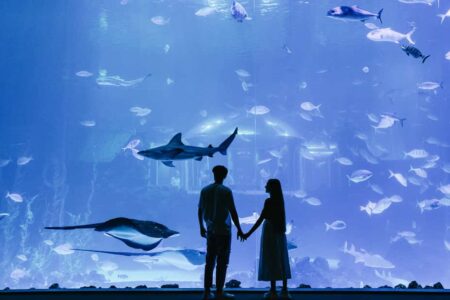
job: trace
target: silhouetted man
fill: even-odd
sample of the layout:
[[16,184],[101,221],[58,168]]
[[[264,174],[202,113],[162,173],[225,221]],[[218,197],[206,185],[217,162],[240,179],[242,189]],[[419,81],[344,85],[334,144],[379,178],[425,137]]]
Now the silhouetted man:
[[242,231],[240,227],[238,215],[234,203],[232,192],[229,188],[222,184],[227,175],[228,171],[226,167],[218,165],[213,168],[214,182],[202,189],[200,196],[198,211],[198,218],[200,226],[200,234],[207,239],[207,249],[205,270],[204,277],[204,295],[203,299],[211,299],[213,296],[211,292],[213,272],[217,259],[216,282],[216,295],[218,299],[227,298],[233,298],[234,295],[223,292],[227,268],[229,261],[231,242],[231,224],[230,215],[238,231],[238,238],[243,235]]

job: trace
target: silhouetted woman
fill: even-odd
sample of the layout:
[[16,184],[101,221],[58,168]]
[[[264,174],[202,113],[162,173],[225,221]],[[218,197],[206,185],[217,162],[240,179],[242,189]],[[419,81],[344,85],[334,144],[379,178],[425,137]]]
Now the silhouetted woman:
[[281,185],[279,179],[269,179],[265,187],[266,192],[270,194],[269,198],[265,200],[264,207],[259,218],[249,232],[242,237],[246,240],[261,224],[265,220],[263,227],[261,238],[258,278],[259,281],[271,281],[271,286],[270,291],[264,295],[264,298],[269,299],[277,298],[276,287],[276,280],[283,280],[283,286],[280,296],[286,299],[290,298],[287,288],[287,279],[291,278],[286,237],[285,233],[286,229],[286,223],[284,201]]

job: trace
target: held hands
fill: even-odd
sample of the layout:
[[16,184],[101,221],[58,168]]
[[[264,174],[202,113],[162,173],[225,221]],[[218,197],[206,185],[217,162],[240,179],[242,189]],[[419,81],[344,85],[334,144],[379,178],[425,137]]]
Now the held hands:
[[240,229],[237,234],[237,238],[242,242],[247,240],[250,235],[249,233],[245,233],[245,235]]

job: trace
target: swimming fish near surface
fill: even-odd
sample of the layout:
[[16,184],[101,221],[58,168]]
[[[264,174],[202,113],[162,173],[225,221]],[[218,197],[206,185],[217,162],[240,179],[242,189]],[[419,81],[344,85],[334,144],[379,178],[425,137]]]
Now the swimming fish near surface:
[[410,45],[406,46],[402,45],[401,48],[409,57],[410,55],[415,58],[420,58],[422,59],[422,63],[426,63],[424,62],[431,56],[429,55],[423,55],[419,49],[415,47]]
[[328,17],[334,18],[342,20],[355,21],[361,21],[363,22],[371,18],[375,18],[379,19],[382,24],[381,15],[383,11],[383,8],[377,13],[372,13],[366,10],[364,10],[355,5],[353,6],[339,6],[328,11],[327,14]]
[[144,221],[121,217],[112,219],[102,223],[98,223],[83,225],[48,227],[44,229],[62,230],[87,229],[93,229],[97,231],[103,232],[109,236],[120,240],[130,247],[147,251],[151,250],[158,246],[162,240],[180,234],[177,232],[170,229],[164,225],[151,221]]
[[363,169],[359,170],[357,170],[353,172],[350,176],[348,175],[347,174],[347,178],[351,181],[355,183],[359,183],[365,181],[369,179],[373,176],[373,173],[371,171]]

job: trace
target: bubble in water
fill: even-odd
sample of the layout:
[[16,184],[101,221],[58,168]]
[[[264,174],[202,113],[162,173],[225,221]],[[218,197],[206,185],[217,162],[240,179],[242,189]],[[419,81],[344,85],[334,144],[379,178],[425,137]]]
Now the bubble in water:
[[307,88],[308,84],[307,86],[307,82],[303,81],[304,82],[300,82],[299,85],[299,89],[303,89]]
[[362,71],[365,73],[369,73],[370,70],[369,67],[366,66],[362,68]]

